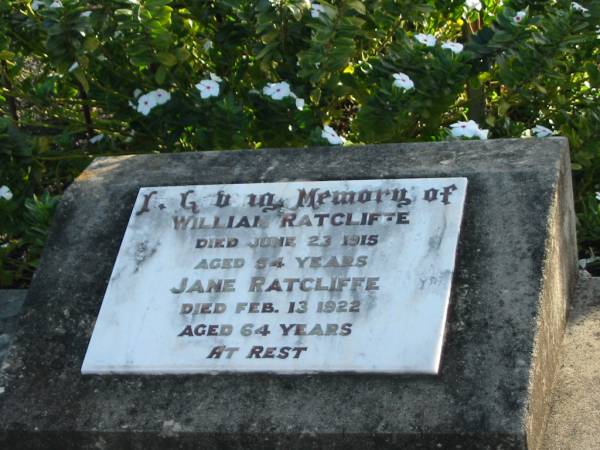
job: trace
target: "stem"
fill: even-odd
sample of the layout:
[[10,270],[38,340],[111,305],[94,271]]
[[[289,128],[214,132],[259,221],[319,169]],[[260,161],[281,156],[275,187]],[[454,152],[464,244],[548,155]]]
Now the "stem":
[[85,123],[88,137],[92,136],[94,132],[94,129],[87,95],[83,87],[79,81],[75,80],[75,84],[77,85],[79,92],[80,99],[82,100],[82,111],[84,118]]
[[[467,95],[467,104],[469,112],[469,119],[473,120],[481,125],[485,123],[486,113],[486,100],[484,87],[482,84],[477,88],[471,87],[467,81],[466,91]],[[478,31],[477,27],[479,26],[476,22],[475,25],[476,29],[474,30],[471,24],[467,22],[463,27],[463,32],[464,42],[468,42],[468,41],[474,33]]]
[[[16,125],[19,119],[18,113],[17,104],[15,97],[11,95],[5,95],[8,103],[11,116]],[[2,61],[2,76],[4,80],[4,83],[8,91],[12,91],[12,84],[9,77],[8,73],[8,69],[6,61]]]
[[483,85],[479,86],[478,88],[474,88],[467,84],[467,101],[469,112],[469,118],[481,125],[485,122],[486,117],[485,106],[485,93]]

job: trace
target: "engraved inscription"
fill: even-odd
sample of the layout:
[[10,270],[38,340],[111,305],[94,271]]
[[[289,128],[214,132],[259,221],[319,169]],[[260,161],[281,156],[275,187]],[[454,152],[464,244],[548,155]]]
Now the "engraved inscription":
[[[465,178],[414,179],[327,181],[230,185],[146,187],[140,189],[82,366],[82,373],[144,373],[148,374],[238,372],[314,373],[318,372],[438,373],[456,249],[467,185]],[[140,260],[140,247],[146,250]]]

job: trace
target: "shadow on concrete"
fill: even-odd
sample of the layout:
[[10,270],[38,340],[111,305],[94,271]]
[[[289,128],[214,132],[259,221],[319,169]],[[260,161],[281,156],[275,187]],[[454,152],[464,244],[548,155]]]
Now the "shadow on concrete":
[[579,281],[571,308],[563,343],[560,367],[553,391],[550,413],[547,423],[542,449],[547,450],[595,450],[600,448],[600,278],[587,278]]
[[0,368],[8,350],[11,339],[16,330],[18,320],[27,290],[18,290],[0,290]]

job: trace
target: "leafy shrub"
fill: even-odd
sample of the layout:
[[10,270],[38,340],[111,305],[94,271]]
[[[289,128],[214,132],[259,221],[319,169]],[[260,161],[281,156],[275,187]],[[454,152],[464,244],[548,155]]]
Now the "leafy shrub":
[[57,197],[94,156],[139,153],[347,143],[370,143],[443,140],[457,136],[471,138],[496,138],[553,133],[568,136],[571,146],[582,253],[600,254],[600,211],[595,193],[599,190],[600,148],[599,53],[600,0],[571,1],[427,0],[336,0],[312,2],[305,0],[215,0],[211,1],[133,0],[10,0],[0,3],[0,184],[12,193],[0,201],[0,282],[2,286],[26,284],[36,263]]

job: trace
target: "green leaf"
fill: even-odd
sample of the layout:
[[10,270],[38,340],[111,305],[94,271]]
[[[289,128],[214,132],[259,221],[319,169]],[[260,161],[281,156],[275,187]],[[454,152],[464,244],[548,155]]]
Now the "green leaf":
[[165,80],[168,73],[168,72],[165,66],[160,66],[157,70],[155,74],[155,79],[158,84],[161,85],[163,84]]
[[14,58],[15,54],[12,52],[8,50],[4,50],[0,51],[0,60],[4,60],[6,61],[11,60]]
[[354,10],[360,14],[364,14],[366,13],[366,9],[364,4],[359,0],[352,0],[347,3],[348,7]]
[[77,79],[86,93],[89,91],[89,84],[85,75],[83,71],[81,68],[77,68],[72,72],[73,76]]
[[154,60],[154,59],[151,55],[143,53],[139,53],[141,54],[131,55],[130,60],[133,65],[138,66],[146,66],[151,64]]
[[175,53],[178,61],[182,62],[187,60],[191,56],[189,51],[184,47],[183,47],[176,49]]
[[500,116],[504,116],[510,108],[511,107],[510,103],[509,103],[505,101],[501,101],[498,105],[498,115]]
[[159,52],[156,56],[156,58],[159,62],[165,66],[169,67],[173,66],[177,64],[177,58],[174,54],[167,52]]
[[83,46],[86,51],[94,51],[99,45],[99,39],[94,36],[88,36],[84,41],[84,42]]
[[260,59],[264,58],[271,53],[278,47],[279,43],[277,42],[273,42],[263,47],[263,49],[256,55],[256,59]]
[[147,7],[148,8],[156,8],[168,5],[173,1],[171,0],[146,0],[143,5]]
[[89,59],[87,56],[83,55],[78,58],[78,61],[81,68],[82,69],[84,70],[88,68],[89,64]]
[[312,104],[318,105],[320,101],[321,97],[321,90],[320,88],[316,88],[312,90],[310,94],[310,100]]
[[540,92],[545,95],[546,93],[547,95],[547,91],[543,86],[536,82],[532,82],[533,86]]

